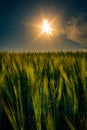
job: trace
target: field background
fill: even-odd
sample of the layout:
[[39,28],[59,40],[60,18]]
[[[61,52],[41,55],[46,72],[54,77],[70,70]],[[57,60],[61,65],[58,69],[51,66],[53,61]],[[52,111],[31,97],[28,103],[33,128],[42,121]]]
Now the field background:
[[43,53],[13,53],[1,52],[0,55],[0,130],[7,130],[5,129],[14,130],[86,130],[87,128],[87,53],[81,52],[71,52]]

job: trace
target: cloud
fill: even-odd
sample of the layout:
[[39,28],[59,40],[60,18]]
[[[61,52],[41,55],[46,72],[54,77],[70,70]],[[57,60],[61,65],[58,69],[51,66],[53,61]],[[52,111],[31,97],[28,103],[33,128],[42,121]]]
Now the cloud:
[[67,25],[64,30],[64,33],[67,38],[71,40],[79,43],[83,45],[87,45],[87,22],[86,15],[85,14],[81,14],[76,17],[73,17],[69,20],[71,21],[68,21]]

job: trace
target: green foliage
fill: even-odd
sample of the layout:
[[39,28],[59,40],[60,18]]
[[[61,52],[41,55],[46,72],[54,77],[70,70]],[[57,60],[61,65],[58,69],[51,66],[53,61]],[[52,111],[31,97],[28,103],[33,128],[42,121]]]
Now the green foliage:
[[64,52],[50,53],[9,53],[1,52],[0,55],[0,103],[1,101],[0,108],[0,129],[4,130],[8,129],[19,130],[58,130],[56,129],[63,130],[76,130],[86,130],[87,128],[87,53],[81,52],[72,53],[74,52],[68,52],[62,53]]

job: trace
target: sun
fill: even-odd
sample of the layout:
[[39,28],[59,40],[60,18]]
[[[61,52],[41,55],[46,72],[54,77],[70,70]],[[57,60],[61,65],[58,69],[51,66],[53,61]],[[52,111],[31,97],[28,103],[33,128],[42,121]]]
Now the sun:
[[[39,38],[47,38],[50,39],[53,38],[53,36],[55,36],[55,35],[57,31],[56,31],[56,29],[55,29],[55,24],[54,24],[57,17],[56,16],[52,20],[50,18],[48,19],[47,18],[44,18],[42,19],[42,23],[38,21],[38,24],[35,23],[32,24],[33,27],[35,27],[37,29],[35,30],[35,34],[37,30],[37,33],[34,39],[33,39],[35,41],[38,40]],[[46,36],[44,37],[44,36]],[[50,19],[50,20],[49,19]],[[44,35],[45,34],[45,35]]]
[[46,18],[44,21],[43,19],[43,23],[41,27],[43,33],[45,33],[49,35],[52,35],[52,28],[50,24]]

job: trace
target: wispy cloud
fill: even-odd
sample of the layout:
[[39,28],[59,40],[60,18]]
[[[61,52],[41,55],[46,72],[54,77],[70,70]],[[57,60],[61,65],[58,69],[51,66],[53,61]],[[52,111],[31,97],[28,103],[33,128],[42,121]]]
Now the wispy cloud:
[[69,22],[68,20],[67,26],[65,28],[64,33],[67,38],[71,40],[79,43],[83,45],[87,45],[87,15],[83,13],[84,14],[80,14],[76,17],[72,17],[70,20]]

